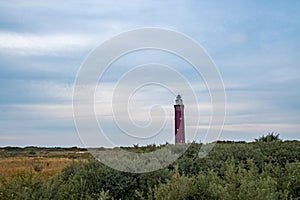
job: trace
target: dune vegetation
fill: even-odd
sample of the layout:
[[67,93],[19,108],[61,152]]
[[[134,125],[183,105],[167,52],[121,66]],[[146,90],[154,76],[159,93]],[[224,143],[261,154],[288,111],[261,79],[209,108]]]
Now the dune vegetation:
[[[2,149],[0,155],[0,180],[0,199],[111,199],[231,199],[300,199],[300,141],[281,141],[277,135],[269,134],[251,142],[218,141],[212,151],[204,159],[197,156],[202,144],[192,143],[187,151],[175,162],[167,167],[153,172],[139,174],[122,172],[109,168],[86,153],[75,153],[83,150],[66,149],[61,151],[46,151],[41,154],[39,150],[34,148],[32,153],[24,153],[24,149],[18,149],[19,153],[12,154],[12,150]],[[140,147],[136,146],[122,148],[135,152],[148,152],[162,147],[154,145]],[[65,152],[60,154],[56,152]]]

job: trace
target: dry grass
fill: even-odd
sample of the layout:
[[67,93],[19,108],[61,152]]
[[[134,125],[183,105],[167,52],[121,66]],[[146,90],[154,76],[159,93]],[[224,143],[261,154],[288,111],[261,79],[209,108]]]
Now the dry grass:
[[8,178],[13,176],[21,172],[30,172],[38,173],[40,177],[47,179],[48,178],[58,173],[65,167],[71,163],[75,159],[65,158],[47,158],[39,157],[41,158],[35,157],[10,157],[8,158],[1,158],[0,161],[0,178]]
[[[89,157],[89,152],[78,152],[62,151],[58,152],[54,151],[55,152],[36,151],[34,155],[25,154],[19,153],[13,155],[15,156],[0,157],[0,180],[9,178],[20,173],[24,173],[31,172],[35,173],[38,176],[42,178],[47,179],[50,177],[55,175],[61,171],[61,170],[72,162],[82,161],[86,161]],[[9,155],[8,153],[3,155]]]

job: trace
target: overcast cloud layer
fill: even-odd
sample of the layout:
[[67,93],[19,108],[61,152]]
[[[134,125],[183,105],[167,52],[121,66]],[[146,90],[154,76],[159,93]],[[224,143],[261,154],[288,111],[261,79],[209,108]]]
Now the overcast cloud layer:
[[[223,133],[220,139],[251,141],[260,136],[269,132],[278,132],[283,139],[300,139],[300,94],[299,90],[300,80],[300,5],[299,1],[152,1],[76,1],[72,0],[66,1],[22,1],[12,0],[0,2],[0,146],[23,146],[27,145],[50,146],[82,146],[73,121],[72,104],[72,95],[76,74],[81,64],[93,49],[106,40],[121,32],[143,27],[160,27],[178,31],[192,38],[204,47],[219,69],[225,84],[227,99],[227,115]],[[188,65],[171,55],[161,52],[143,52],[116,62],[103,78],[96,95],[96,113],[105,124],[104,128],[116,145],[130,145],[140,142],[129,138],[117,141],[121,137],[114,127],[105,121],[111,114],[109,98],[114,85],[124,70],[129,69],[131,65],[156,61],[173,67],[186,77],[194,88],[200,103],[198,105],[188,104],[189,100],[183,99],[189,106],[199,108],[200,120],[198,125],[187,112],[187,130],[188,140],[194,140],[189,132],[200,130],[200,139],[204,135],[209,123],[211,109],[209,95],[201,77],[197,77]],[[149,87],[141,90],[132,100],[132,119],[141,126],[146,125],[149,121],[150,105],[160,104],[165,109],[166,123],[162,134],[141,143],[158,143],[173,142],[173,111],[174,95],[166,90],[153,87]],[[140,109],[134,109],[135,105]]]

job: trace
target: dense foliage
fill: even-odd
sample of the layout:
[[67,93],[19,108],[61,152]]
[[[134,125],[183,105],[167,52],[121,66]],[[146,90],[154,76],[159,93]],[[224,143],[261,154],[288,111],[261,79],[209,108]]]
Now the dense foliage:
[[[87,162],[75,162],[63,169],[61,173],[47,180],[39,178],[39,172],[34,171],[28,174],[21,173],[9,179],[1,180],[0,187],[0,199],[98,199],[300,199],[300,141],[283,141],[276,139],[267,139],[261,138],[252,143],[223,141],[217,143],[213,150],[204,159],[197,156],[202,144],[192,143],[189,149],[174,163],[166,168],[154,172],[141,174],[133,174],[117,171],[107,167],[95,160],[91,159]],[[159,147],[152,145],[145,147],[140,147],[136,145],[129,150],[140,152],[152,151]]]

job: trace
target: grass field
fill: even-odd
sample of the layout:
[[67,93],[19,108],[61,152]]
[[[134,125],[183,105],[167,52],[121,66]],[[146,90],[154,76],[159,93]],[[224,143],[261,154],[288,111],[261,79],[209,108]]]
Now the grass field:
[[35,148],[37,149],[23,150],[25,149],[12,150],[2,149],[0,155],[0,179],[4,179],[9,178],[20,173],[26,173],[31,172],[37,174],[41,177],[46,179],[60,172],[61,170],[72,162],[83,161],[87,160],[89,158],[89,154],[87,151],[73,150],[66,150],[62,151],[61,149],[52,149],[48,150]]
[[56,174],[60,172],[62,169],[75,160],[76,159],[64,158],[53,158],[33,157],[11,157],[7,158],[1,158],[0,161],[0,178],[8,178],[22,172],[32,172],[39,173],[40,177],[47,178]]

